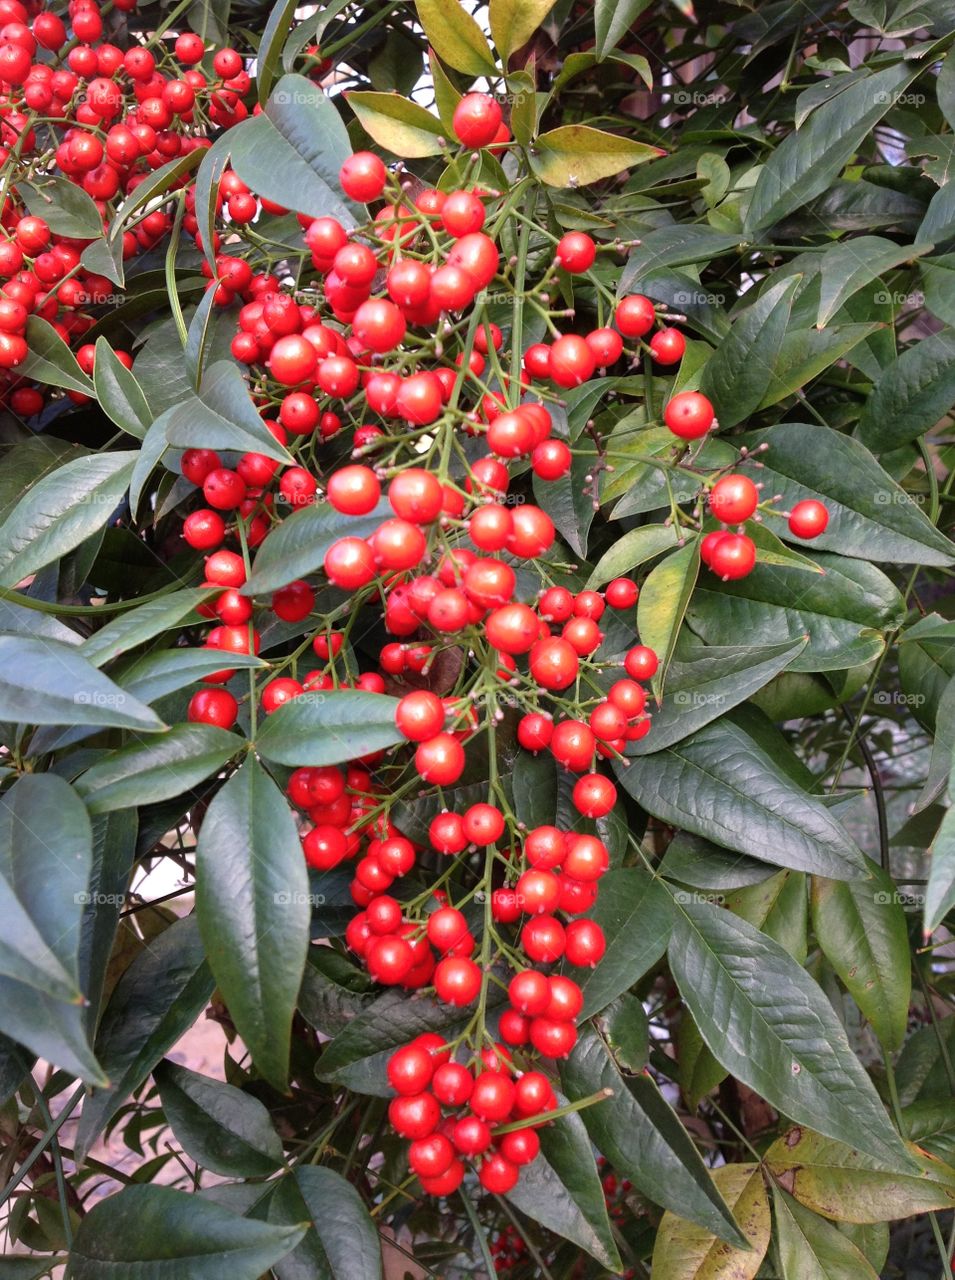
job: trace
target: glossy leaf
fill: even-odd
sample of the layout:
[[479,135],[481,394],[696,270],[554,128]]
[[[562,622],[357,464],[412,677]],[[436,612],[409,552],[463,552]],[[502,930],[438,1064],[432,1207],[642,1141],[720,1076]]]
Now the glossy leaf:
[[672,526],[650,524],[624,533],[600,558],[591,573],[587,583],[587,589],[597,589],[616,577],[626,575],[663,552],[673,549],[677,542],[677,534]]
[[163,729],[162,721],[149,708],[121,689],[82,657],[73,645],[50,640],[0,634],[0,716],[4,721],[40,725],[67,725],[76,724],[120,727],[152,732]]
[[292,700],[270,715],[260,729],[256,742],[257,750],[268,759],[280,764],[317,766],[341,763],[399,743],[404,739],[394,723],[397,699],[357,690],[332,691],[308,694]]
[[26,359],[17,366],[20,375],[50,386],[60,387],[89,395],[93,393],[93,383],[81,370],[70,349],[52,326],[39,315],[31,315],[27,322],[25,333],[29,349]]
[[631,1180],[637,1189],[655,1203],[699,1225],[738,1248],[747,1244],[690,1137],[649,1075],[622,1075],[600,1033],[589,1025],[582,1029],[577,1045],[560,1070],[564,1089],[571,1100],[586,1097],[606,1087],[613,1095],[579,1113],[593,1142],[620,1175]]
[[30,213],[43,219],[55,235],[90,240],[103,236],[103,221],[94,201],[81,186],[63,177],[47,176],[40,182],[17,182],[17,191]]
[[669,1212],[664,1214],[657,1232],[652,1261],[653,1274],[659,1280],[731,1280],[754,1280],[768,1249],[771,1231],[770,1206],[760,1167],[755,1164],[729,1164],[713,1170],[713,1180],[733,1214],[750,1246],[747,1251],[740,1250],[714,1236],[698,1225]]
[[128,487],[137,453],[117,452],[82,457],[67,463],[37,481],[0,525],[0,585],[13,587],[29,575],[67,554],[105,525],[121,502]]
[[[174,648],[148,653],[117,673],[117,682],[143,702],[151,703],[170,693],[183,688],[222,668],[222,652],[202,647],[198,648]],[[230,654],[228,660],[230,669],[264,669],[267,665],[262,659],[250,654]]]
[[142,742],[135,742],[113,753],[81,774],[76,783],[77,789],[84,798],[90,813],[103,813],[169,799],[187,792],[221,768],[248,744],[237,735],[212,725],[191,723],[174,726],[162,734]]
[[609,871],[602,881],[601,890],[594,908],[588,915],[603,927],[607,940],[607,951],[597,968],[575,971],[575,977],[584,992],[583,1019],[599,1012],[646,974],[666,951],[672,923],[672,909],[668,894],[658,881],[637,866]]
[[185,622],[194,623],[200,619],[192,616],[199,605],[209,598],[210,592],[204,588],[186,588],[138,606],[116,617],[87,639],[80,648],[81,655],[95,666],[101,666],[128,651]]
[[700,569],[699,540],[693,539],[658,564],[647,577],[640,592],[637,607],[637,626],[641,641],[656,653],[659,665],[652,681],[652,689],[659,704],[667,674],[685,614]]
[[668,749],[613,766],[620,784],[640,805],[657,818],[735,850],[776,865],[828,875],[837,879],[865,879],[867,874],[862,852],[822,804],[786,776],[772,758],[738,725],[725,717],[708,725]]
[[235,364],[220,361],[209,367],[199,391],[173,409],[166,420],[166,439],[171,446],[184,448],[194,446],[218,450],[249,451],[261,453],[286,465],[291,464],[292,458],[270,433],[252,402],[247,384]]
[[707,1045],[721,1064],[785,1115],[801,1123],[813,1123],[818,1130],[838,1140],[852,1142],[860,1151],[904,1171],[908,1166],[906,1153],[870,1080],[852,1050],[828,999],[805,971],[779,945],[728,912],[707,904],[679,903],[669,950],[671,967],[683,999],[690,1010]]
[[205,815],[198,839],[196,891],[197,912],[209,962],[229,1011],[259,1070],[278,1089],[286,1088],[291,1023],[309,944],[310,908],[306,868],[297,831],[285,797],[257,761],[250,757],[215,797]]
[[507,1195],[507,1199],[531,1219],[577,1245],[612,1271],[619,1271],[622,1265],[609,1220],[604,1194],[587,1131],[579,1114],[571,1113],[540,1130],[541,1155],[523,1169],[518,1183]]
[[948,808],[931,846],[931,861],[928,880],[925,889],[924,926],[927,933],[933,932],[955,905],[955,808]]
[[876,452],[897,448],[925,432],[949,411],[955,397],[955,334],[949,329],[944,329],[908,347],[882,375],[863,407],[859,422],[859,435],[864,444]]
[[179,1144],[199,1166],[221,1175],[244,1178],[265,1177],[274,1173],[283,1163],[282,1143],[271,1121],[267,1108],[250,1093],[166,1060],[153,1072],[165,1116]]
[[637,19],[649,6],[650,0],[596,0],[594,8],[596,39],[596,51],[598,58],[603,58],[627,38]]
[[818,328],[825,327],[851,296],[895,267],[929,252],[927,248],[908,245],[899,246],[884,238],[872,236],[859,236],[844,240],[827,249],[820,264],[820,297],[816,323]]
[[291,514],[267,536],[257,553],[252,574],[242,590],[246,595],[265,595],[320,568],[329,547],[342,536],[369,537],[386,517],[394,513],[384,499],[373,512],[361,517],[344,516],[326,503],[313,504]]
[[505,65],[512,53],[522,47],[539,28],[554,6],[555,0],[489,0],[489,23],[494,44]]
[[731,427],[742,421],[758,407],[769,387],[790,319],[798,277],[790,276],[767,288],[753,304],[742,312],[705,367],[700,389],[711,399],[722,427]]
[[95,1204],[81,1222],[72,1247],[68,1272],[69,1280],[120,1280],[140,1271],[158,1280],[255,1280],[293,1249],[304,1233],[305,1226],[279,1226],[236,1215],[207,1200],[168,1186],[129,1186]]
[[843,882],[814,877],[811,895],[813,928],[822,950],[870,1023],[886,1051],[898,1051],[905,1039],[911,993],[911,971],[907,928],[904,909],[892,878],[873,862],[867,861],[870,880]]
[[110,419],[125,432],[141,440],[153,421],[153,417],[141,388],[133,373],[123,365],[105,338],[101,337],[97,340],[94,369],[92,377],[97,399],[101,407]]
[[361,1280],[382,1280],[381,1246],[374,1222],[355,1188],[332,1168],[299,1164],[292,1178],[284,1179],[270,1202],[270,1218],[289,1221],[311,1220],[311,1225],[298,1247],[274,1268],[279,1280]]

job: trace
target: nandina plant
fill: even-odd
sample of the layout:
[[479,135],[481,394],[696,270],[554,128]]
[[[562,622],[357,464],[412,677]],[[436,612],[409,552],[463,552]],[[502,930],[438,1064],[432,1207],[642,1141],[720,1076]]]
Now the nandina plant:
[[[951,948],[955,885],[955,821],[946,805],[955,709],[950,413],[955,399],[952,39],[942,9],[866,5],[750,11],[683,0],[512,0],[257,6],[0,0],[0,353],[4,464],[0,477],[0,903],[0,1143],[7,1252],[0,1277],[374,1280],[383,1276],[804,1280],[952,1274],[955,1186],[955,1028]],[[196,1070],[194,1032],[212,1019],[222,1046]]]

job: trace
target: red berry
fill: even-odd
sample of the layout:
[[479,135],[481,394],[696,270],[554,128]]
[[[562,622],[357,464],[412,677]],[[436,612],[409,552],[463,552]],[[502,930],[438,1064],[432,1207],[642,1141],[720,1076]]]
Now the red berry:
[[794,536],[805,539],[815,538],[825,531],[829,521],[829,513],[825,506],[816,500],[807,499],[799,502],[794,506],[790,514],[788,523],[790,531]]

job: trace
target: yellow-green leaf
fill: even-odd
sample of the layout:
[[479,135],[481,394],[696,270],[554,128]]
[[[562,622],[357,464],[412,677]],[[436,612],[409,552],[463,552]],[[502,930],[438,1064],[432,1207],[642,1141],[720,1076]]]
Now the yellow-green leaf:
[[547,185],[557,187],[576,187],[590,184],[665,154],[661,149],[583,125],[565,125],[540,135],[530,158],[535,173]]
[[442,59],[457,70],[473,76],[497,74],[497,68],[493,54],[479,25],[458,0],[416,0],[418,16],[429,42]]
[[440,120],[420,105],[396,93],[366,91],[347,94],[348,101],[366,132],[381,146],[395,155],[407,158],[422,158],[440,154],[442,147],[439,139],[444,136],[445,131]]
[[753,1248],[748,1252],[740,1250],[714,1236],[698,1225],[667,1211],[663,1217],[658,1230],[652,1261],[653,1280],[753,1280],[759,1270],[768,1247],[771,1231],[770,1205],[758,1164],[727,1165],[712,1171],[713,1180]]
[[429,63],[435,95],[435,107],[447,137],[453,138],[453,118],[454,112],[463,95],[459,92],[451,81],[435,52],[432,48],[429,52]]
[[639,596],[637,616],[638,632],[642,643],[652,648],[658,657],[659,666],[651,684],[658,703],[676,642],[699,571],[699,540],[695,538],[660,562],[650,573]]
[[544,20],[554,4],[556,0],[490,0],[489,15],[491,31],[495,46],[505,62],[514,51],[526,43]]

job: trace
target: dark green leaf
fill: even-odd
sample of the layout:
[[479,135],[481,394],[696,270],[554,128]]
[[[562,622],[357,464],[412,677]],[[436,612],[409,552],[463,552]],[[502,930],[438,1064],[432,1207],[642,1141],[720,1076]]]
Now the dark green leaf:
[[129,610],[105,625],[86,640],[80,648],[81,655],[95,666],[102,666],[124,653],[181,624],[198,622],[198,616],[192,616],[200,604],[210,596],[209,590],[204,588],[188,588],[173,592]]
[[269,1205],[276,1218],[280,1213],[283,1220],[311,1219],[311,1225],[300,1245],[275,1268],[279,1280],[381,1280],[382,1272],[381,1248],[376,1227],[357,1190],[338,1173],[327,1167],[299,1165],[292,1178],[284,1180]]
[[864,855],[823,804],[786,776],[775,761],[738,725],[724,717],[705,726],[670,749],[613,766],[623,788],[655,817],[727,847],[774,864],[842,879],[866,879]]
[[175,726],[144,742],[135,742],[110,754],[80,775],[75,786],[85,800],[90,813],[97,814],[170,799],[189,791],[221,768],[247,744],[241,737],[212,725],[188,723]]
[[102,409],[112,421],[127,433],[141,440],[154,419],[141,388],[133,373],[122,364],[105,338],[101,337],[97,339],[93,378],[96,396]]
[[[145,703],[151,703],[171,692],[185,687],[222,668],[222,652],[203,648],[175,648],[147,654],[117,673],[117,681],[129,692]],[[263,660],[252,655],[230,653],[228,659],[230,669],[260,669],[266,666]]]
[[82,187],[66,178],[48,175],[38,182],[17,182],[17,191],[30,213],[43,219],[55,235],[85,240],[94,239],[103,235],[103,220],[93,200]]
[[730,332],[705,366],[700,388],[713,402],[721,427],[735,426],[756,410],[769,388],[782,344],[788,328],[798,276],[789,276],[768,288],[734,322]]
[[171,446],[183,448],[193,446],[222,450],[260,452],[287,465],[292,462],[291,456],[271,435],[251,399],[247,383],[236,365],[220,360],[208,369],[199,392],[184,400],[170,412],[166,421],[166,439]]
[[231,1015],[259,1070],[276,1088],[285,1089],[288,1069],[291,1023],[309,944],[310,903],[305,862],[295,824],[283,794],[255,759],[250,757],[215,797],[205,816],[198,839],[196,903],[208,959]]
[[627,574],[647,561],[675,547],[678,535],[671,525],[650,524],[624,533],[607,552],[603,554],[591,573],[587,583],[587,589],[597,589],[615,577]]
[[606,1157],[611,1166],[653,1202],[703,1226],[723,1240],[745,1248],[745,1241],[690,1137],[649,1075],[622,1075],[599,1032],[587,1025],[560,1072],[565,1091],[572,1100],[584,1098],[604,1088],[613,1092],[607,1099],[579,1113],[594,1144]]
[[27,322],[25,334],[29,348],[28,357],[17,366],[19,375],[52,386],[60,387],[90,395],[94,393],[93,383],[81,370],[68,346],[48,322],[36,315],[31,315]]
[[154,732],[163,728],[162,722],[149,708],[121,689],[81,657],[74,646],[43,639],[33,639],[23,636],[0,636],[0,719],[9,722],[42,725],[100,725]]
[[570,471],[555,481],[545,481],[535,475],[533,481],[534,496],[541,508],[549,515],[558,531],[577,556],[586,557],[589,534],[596,512],[592,491],[586,480],[594,461],[585,455],[577,455],[573,459]]
[[929,878],[925,889],[924,926],[927,933],[934,931],[955,905],[955,806],[947,810],[932,845]]
[[308,694],[289,701],[272,714],[260,728],[255,747],[266,758],[280,764],[317,766],[341,763],[395,745],[404,739],[395,724],[396,698],[355,690],[332,691]]
[[540,1130],[541,1152],[537,1159],[522,1169],[518,1183],[506,1198],[532,1220],[577,1245],[612,1271],[618,1272],[622,1265],[608,1217],[604,1194],[587,1131],[579,1114],[571,1113]]
[[138,1274],[157,1280],[257,1280],[260,1276],[295,1247],[304,1234],[305,1226],[278,1226],[238,1216],[198,1196],[163,1186],[132,1186],[96,1203],[82,1220],[73,1242],[68,1273],[69,1280],[126,1280]]
[[596,0],[594,11],[596,34],[596,51],[598,58],[603,58],[620,43],[626,39],[640,14],[649,7],[650,0]]
[[834,1226],[801,1205],[778,1185],[774,1184],[773,1191],[780,1261],[784,1280],[878,1280],[876,1273],[856,1246]]
[[681,994],[711,1051],[721,1064],[783,1114],[877,1158],[906,1172],[909,1159],[868,1076],[851,1050],[845,1032],[824,993],[783,948],[731,913],[705,903],[679,903],[669,950],[670,964]]
[[88,888],[88,900],[83,913],[79,954],[80,986],[88,998],[87,1021],[92,1033],[99,1019],[108,966],[114,943],[122,909],[125,903],[135,858],[138,823],[136,812],[128,811],[95,817],[92,822],[93,856]]
[[955,331],[945,329],[920,340],[907,348],[885,372],[864,404],[859,422],[859,433],[863,443],[876,452],[893,449],[923,434],[950,410],[955,398]]
[[222,1175],[244,1178],[268,1177],[284,1162],[282,1144],[266,1108],[258,1099],[240,1089],[166,1060],[153,1073],[166,1119],[185,1152],[203,1168]]
[[327,503],[313,504],[291,514],[268,535],[257,552],[252,574],[242,590],[246,595],[265,595],[319,569],[330,546],[342,536],[369,537],[387,516],[394,513],[384,499],[374,511],[365,516],[344,516]]

